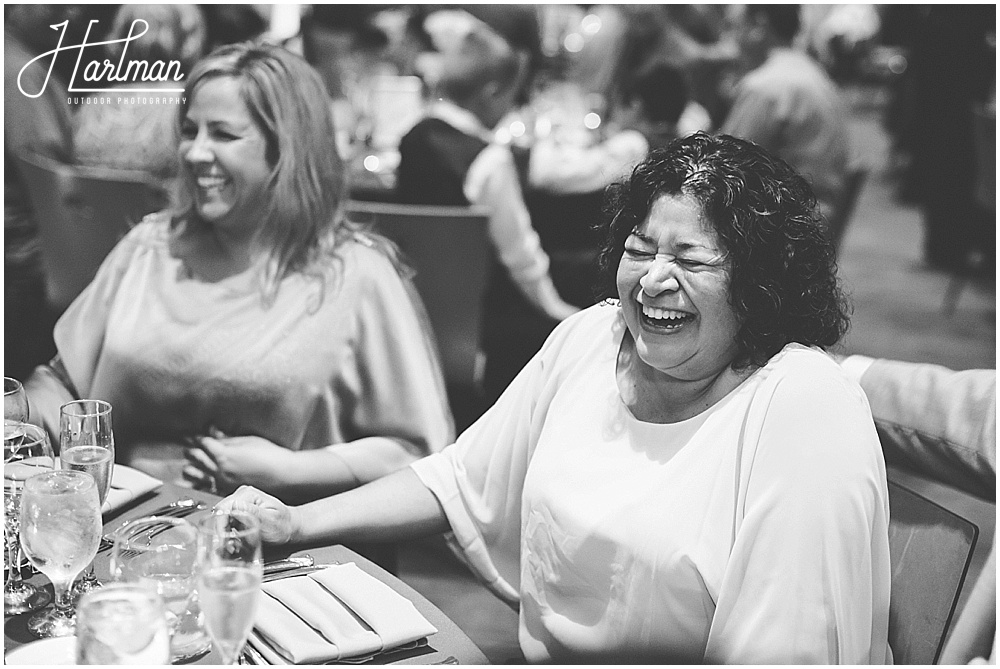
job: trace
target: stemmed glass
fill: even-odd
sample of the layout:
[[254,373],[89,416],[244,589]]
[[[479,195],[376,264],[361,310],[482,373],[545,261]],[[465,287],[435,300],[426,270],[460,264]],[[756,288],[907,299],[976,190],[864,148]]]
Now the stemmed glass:
[[[111,486],[114,458],[114,438],[111,421],[111,404],[100,400],[84,399],[64,404],[60,410],[60,460],[63,469],[83,471],[92,475],[97,484],[100,506],[104,504]],[[94,574],[94,565],[90,564],[84,576],[76,586],[74,594],[80,595],[98,588],[101,584]]]
[[180,518],[149,516],[129,521],[116,532],[111,561],[111,573],[114,580],[139,584],[155,589],[165,603],[170,630],[171,661],[175,663],[188,661],[205,654],[211,649],[211,642],[200,625],[195,585],[198,551],[198,530],[192,523]]
[[252,629],[263,573],[259,520],[249,512],[235,511],[215,512],[198,523],[199,539],[198,592],[206,627],[224,664],[235,664]]
[[27,422],[29,417],[29,406],[26,393],[20,381],[16,379],[4,376],[4,415],[5,421]]
[[34,567],[50,578],[55,592],[55,607],[36,612],[28,621],[28,630],[39,637],[69,636],[75,633],[75,613],[72,607],[71,584],[80,571],[95,557],[99,544],[101,529],[101,514],[97,486],[92,476],[85,472],[60,470],[30,476],[25,482],[21,502],[21,524],[20,539],[23,550]]
[[35,610],[47,605],[52,599],[46,591],[22,580],[21,575],[22,556],[19,539],[20,503],[25,480],[33,475],[54,469],[55,465],[53,452],[46,431],[34,425],[5,419],[4,429],[4,536],[9,576],[4,587],[5,615],[13,615]]

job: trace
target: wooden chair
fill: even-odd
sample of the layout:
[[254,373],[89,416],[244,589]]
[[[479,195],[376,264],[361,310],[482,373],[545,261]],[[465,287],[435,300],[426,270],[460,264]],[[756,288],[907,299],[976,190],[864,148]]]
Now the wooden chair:
[[[416,273],[414,283],[427,311],[437,342],[446,383],[454,403],[480,393],[484,361],[480,346],[480,336],[483,314],[483,301],[493,261],[493,253],[487,231],[488,213],[478,208],[399,204],[351,201],[347,206],[348,217],[358,222],[368,223],[398,245],[407,261]],[[461,429],[464,420],[456,414],[456,421]]]
[[39,229],[47,297],[51,309],[60,314],[92,280],[101,263],[113,247],[144,215],[162,208],[167,205],[167,196],[163,189],[144,173],[67,165],[39,155],[23,155],[15,158],[16,168],[26,184],[28,197]]
[[995,505],[946,485],[891,466],[888,472],[890,511],[889,539],[892,574],[889,631],[889,640],[896,664],[932,664],[938,661],[950,631],[989,555],[996,518]]
[[861,166],[850,169],[833,214],[828,222],[829,230],[835,249],[839,253],[846,230],[852,218],[864,184],[867,178],[868,172],[866,168]]

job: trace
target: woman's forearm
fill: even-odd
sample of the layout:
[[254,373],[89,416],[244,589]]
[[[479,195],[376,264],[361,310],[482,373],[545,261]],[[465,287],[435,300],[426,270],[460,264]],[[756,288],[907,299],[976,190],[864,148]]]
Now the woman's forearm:
[[324,541],[349,542],[369,542],[402,540],[447,531],[449,527],[444,511],[437,499],[409,467],[352,490],[303,505],[291,509],[291,540],[297,543],[312,543]]
[[283,477],[282,484],[269,491],[287,501],[302,503],[350,490],[403,469],[419,457],[415,452],[397,440],[379,437],[370,437],[321,449],[301,451],[294,454],[292,463]]

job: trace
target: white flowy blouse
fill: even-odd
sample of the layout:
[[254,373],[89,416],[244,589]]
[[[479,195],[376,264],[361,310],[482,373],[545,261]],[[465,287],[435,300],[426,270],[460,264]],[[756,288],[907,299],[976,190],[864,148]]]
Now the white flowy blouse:
[[821,350],[790,344],[717,404],[696,417],[669,425],[637,421],[621,401],[616,382],[616,357],[627,330],[616,306],[602,303],[562,322],[491,410],[447,448],[410,466],[441,502],[467,561],[498,594],[520,604],[519,643],[531,662],[591,657],[613,660],[742,663],[883,663],[892,659],[887,644],[890,579],[887,484],[883,459],[867,401],[861,389]]

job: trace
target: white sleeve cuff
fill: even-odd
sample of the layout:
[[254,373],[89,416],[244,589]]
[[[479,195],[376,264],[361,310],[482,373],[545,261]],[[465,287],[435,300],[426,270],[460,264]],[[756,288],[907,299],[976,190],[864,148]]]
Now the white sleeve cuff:
[[860,384],[863,375],[875,361],[875,359],[861,355],[852,355],[841,361],[840,365],[849,378]]

